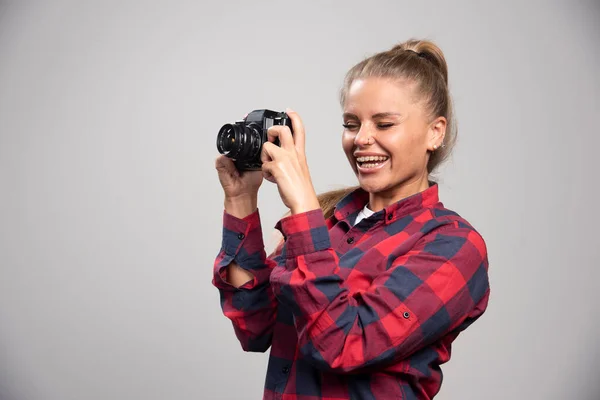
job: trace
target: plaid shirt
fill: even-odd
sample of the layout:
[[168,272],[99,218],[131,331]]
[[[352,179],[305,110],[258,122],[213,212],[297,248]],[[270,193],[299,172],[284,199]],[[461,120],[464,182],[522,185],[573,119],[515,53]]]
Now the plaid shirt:
[[[332,217],[325,221],[321,209],[282,218],[275,227],[283,233],[285,240],[269,258],[265,253],[258,211],[241,220],[224,212],[223,243],[215,262],[213,284],[220,290],[222,311],[232,321],[235,332],[244,350],[262,352],[271,347],[263,399],[315,400],[323,399],[430,399],[439,392],[442,380],[440,365],[449,361],[452,343],[459,333],[480,317],[487,307],[489,295],[487,250],[483,239],[468,222],[439,202],[437,184],[432,182],[428,189],[395,203],[354,225],[354,220],[368,200],[368,193],[359,188],[339,202]],[[225,267],[233,261],[254,274],[254,279],[237,289],[227,283]]]

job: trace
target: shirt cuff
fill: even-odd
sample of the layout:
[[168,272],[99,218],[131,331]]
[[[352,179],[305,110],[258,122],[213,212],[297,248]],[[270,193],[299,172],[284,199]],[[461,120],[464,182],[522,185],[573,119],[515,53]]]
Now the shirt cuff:
[[258,209],[256,211],[242,219],[236,217],[224,211],[223,216],[222,248],[227,256],[235,256],[246,243],[251,244],[253,248],[257,248],[264,247],[260,222],[260,217]]
[[266,264],[266,260],[259,211],[256,211],[242,219],[233,216],[224,211],[223,216],[223,228],[222,245],[220,253],[216,260],[214,274],[214,282],[217,287],[224,289],[234,288],[226,279],[226,267],[234,261],[242,268],[247,270],[253,274],[254,278],[237,289],[250,289],[269,280],[270,270]]
[[330,248],[330,238],[323,213],[321,209],[315,209],[307,212],[289,216],[282,219],[275,226],[284,236],[286,243],[285,254],[287,258],[291,258],[312,253]]

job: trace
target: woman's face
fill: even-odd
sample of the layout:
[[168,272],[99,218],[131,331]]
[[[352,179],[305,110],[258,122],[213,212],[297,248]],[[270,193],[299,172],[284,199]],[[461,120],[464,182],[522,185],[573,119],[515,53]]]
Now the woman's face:
[[[445,128],[445,119],[441,117],[434,121],[429,121],[427,111],[413,94],[412,84],[383,78],[366,78],[352,83],[346,96],[343,118],[344,127],[342,143],[344,151],[363,189],[371,193],[392,192],[407,184],[411,184],[428,179],[427,163],[429,158],[428,150],[432,151],[434,145],[441,145]],[[440,131],[440,120],[443,127]]]

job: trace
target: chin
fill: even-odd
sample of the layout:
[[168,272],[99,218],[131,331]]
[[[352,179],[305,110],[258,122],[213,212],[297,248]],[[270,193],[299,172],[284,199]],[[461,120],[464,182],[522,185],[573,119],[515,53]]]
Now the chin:
[[370,175],[362,176],[357,174],[358,181],[361,188],[366,191],[373,194],[378,193],[383,193],[393,191],[411,181],[410,176],[402,175],[398,176],[398,175],[387,174],[382,174]]
[[385,191],[389,189],[392,185],[388,182],[383,181],[379,179],[379,180],[367,178],[367,179],[359,179],[359,184],[362,189],[370,193],[377,193]]

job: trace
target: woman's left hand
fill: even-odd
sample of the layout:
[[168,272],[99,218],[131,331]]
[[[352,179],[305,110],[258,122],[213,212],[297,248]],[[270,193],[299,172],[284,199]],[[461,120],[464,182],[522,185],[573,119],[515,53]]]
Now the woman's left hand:
[[[305,132],[303,124],[298,114],[288,108],[286,112],[292,121],[293,137],[289,127],[277,125],[268,129],[268,141],[263,144],[261,153],[262,169],[265,179],[277,184],[279,192],[283,202],[290,210],[293,215],[320,208],[307,165],[305,153]],[[278,137],[280,141],[280,147],[272,142]]]

